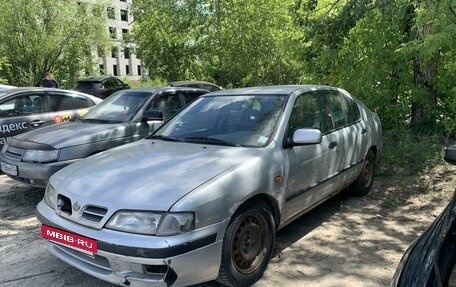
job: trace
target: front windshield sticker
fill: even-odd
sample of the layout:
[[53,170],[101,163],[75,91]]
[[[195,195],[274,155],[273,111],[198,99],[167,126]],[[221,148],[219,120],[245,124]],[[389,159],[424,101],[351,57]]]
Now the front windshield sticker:
[[266,142],[267,144],[268,138],[264,136],[260,136],[258,140],[258,143],[262,145],[264,145]]

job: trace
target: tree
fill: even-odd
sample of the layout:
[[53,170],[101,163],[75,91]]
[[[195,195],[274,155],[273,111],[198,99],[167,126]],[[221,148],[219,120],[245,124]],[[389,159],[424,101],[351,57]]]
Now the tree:
[[277,0],[196,0],[180,1],[136,0],[133,9],[135,21],[134,35],[138,45],[138,53],[148,68],[151,77],[160,77],[170,80],[194,78],[212,80],[223,86],[238,86],[287,83],[295,83],[299,70],[292,54],[298,46],[298,35],[288,10],[293,4],[292,0],[281,1]]
[[66,86],[72,86],[81,72],[87,70],[92,71],[94,66],[92,52],[97,46],[106,47],[107,37],[105,22],[105,4],[101,2],[97,3],[68,0],[1,0],[0,5],[0,37],[2,41],[0,45],[0,55],[7,58],[9,64],[0,74],[7,79],[10,84],[21,86],[38,86],[45,72],[49,70]]

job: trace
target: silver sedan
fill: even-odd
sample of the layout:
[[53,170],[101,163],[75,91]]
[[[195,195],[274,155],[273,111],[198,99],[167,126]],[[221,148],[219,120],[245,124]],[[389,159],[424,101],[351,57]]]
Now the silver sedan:
[[360,196],[369,192],[373,183],[374,165],[382,150],[381,125],[378,116],[344,90],[326,86],[276,86],[225,90],[204,95],[176,115],[148,138],[104,152],[80,161],[59,171],[51,178],[43,199],[37,207],[37,215],[42,224],[42,236],[49,240],[49,250],[56,256],[79,269],[101,279],[123,286],[186,286],[215,279],[226,286],[249,286],[259,279],[267,267],[273,251],[276,231],[311,209],[347,187]]

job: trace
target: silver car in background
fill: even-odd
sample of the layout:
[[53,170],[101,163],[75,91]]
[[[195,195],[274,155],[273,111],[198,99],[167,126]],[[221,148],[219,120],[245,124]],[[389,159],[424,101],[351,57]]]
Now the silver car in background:
[[61,170],[51,177],[43,200],[37,205],[37,217],[43,223],[41,235],[49,241],[49,249],[54,255],[88,274],[121,286],[186,286],[215,279],[226,286],[249,286],[259,279],[267,267],[273,251],[276,231],[348,186],[356,195],[364,195],[370,191],[373,181],[374,165],[381,152],[382,144],[381,124],[377,116],[344,90],[326,86],[275,86],[218,91],[204,95],[173,117],[148,138],[89,157]]

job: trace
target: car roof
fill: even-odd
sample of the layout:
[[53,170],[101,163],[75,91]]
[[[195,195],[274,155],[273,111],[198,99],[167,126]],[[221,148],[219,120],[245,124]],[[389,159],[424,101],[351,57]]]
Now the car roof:
[[121,91],[125,92],[129,91],[144,92],[153,93],[157,92],[174,90],[179,91],[204,91],[208,93],[210,91],[208,91],[204,89],[188,87],[153,87],[151,88],[135,88],[123,90]]
[[258,95],[280,95],[287,96],[291,94],[296,91],[305,92],[316,90],[329,90],[327,89],[337,90],[336,87],[321,85],[280,85],[276,86],[269,86],[253,87],[230,89],[219,90],[203,96],[222,95],[249,95],[253,94]]
[[189,80],[187,81],[179,81],[169,82],[168,85],[171,86],[178,85],[195,84],[207,84],[215,86],[217,86],[216,84],[209,82],[205,81]]
[[94,77],[89,77],[83,78],[78,80],[78,82],[99,82],[112,78],[118,79],[116,77],[110,76],[92,76]]
[[1,84],[0,85],[0,89],[8,89],[15,88],[17,87],[9,85]]
[[72,90],[67,90],[54,88],[36,87],[19,87],[15,88],[8,89],[2,90],[0,90],[0,99],[7,97],[13,94],[24,92],[46,92],[44,91],[50,92],[54,91],[55,92],[64,92],[74,94],[76,94],[89,98],[96,103],[102,102],[101,101],[101,99],[97,98],[97,97],[80,92]]

